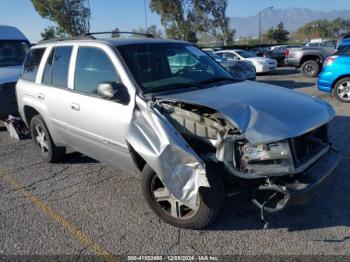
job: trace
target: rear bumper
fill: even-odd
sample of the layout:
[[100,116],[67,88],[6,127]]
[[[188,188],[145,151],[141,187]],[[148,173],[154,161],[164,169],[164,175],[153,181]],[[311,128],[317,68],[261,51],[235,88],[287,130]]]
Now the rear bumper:
[[[272,207],[264,207],[264,210],[268,212],[277,212],[289,206],[301,205],[304,204],[312,198],[318,191],[335,173],[334,172],[340,161],[341,157],[339,153],[333,149],[331,149],[313,165],[303,173],[295,176],[292,178],[282,178],[274,184],[263,185],[259,187],[258,191],[272,192],[276,193],[277,192],[283,197]],[[259,201],[255,196],[252,202],[260,208],[263,208],[263,201]]]
[[18,114],[18,108],[16,99],[15,94],[10,94],[7,92],[2,92],[0,88],[0,120],[6,120],[9,114],[16,115]]
[[319,76],[318,80],[317,81],[317,87],[319,91],[330,93],[332,92],[333,83],[334,83],[338,76],[335,75],[331,72],[327,72],[323,71]]

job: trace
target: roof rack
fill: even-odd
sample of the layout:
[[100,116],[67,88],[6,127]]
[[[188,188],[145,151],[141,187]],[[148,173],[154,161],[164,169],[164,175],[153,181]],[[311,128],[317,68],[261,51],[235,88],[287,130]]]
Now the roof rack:
[[45,39],[38,41],[38,43],[36,44],[48,43],[60,41],[71,40],[76,40],[93,39],[97,39],[92,35],[109,34],[128,34],[139,35],[144,36],[148,38],[153,38],[155,37],[151,34],[147,33],[129,32],[110,31],[105,31],[107,32],[93,32],[85,33],[81,35],[73,37],[61,38],[57,38]]
[[91,39],[95,39],[94,37],[87,35],[81,35],[79,36],[63,38],[58,38],[44,39],[37,42],[37,44],[48,43],[61,41],[72,40],[76,40]]
[[113,31],[108,31],[104,32],[92,32],[86,33],[80,36],[89,36],[93,38],[94,38],[93,35],[108,34],[130,34],[144,36],[148,38],[153,38],[155,37],[151,34],[147,33],[129,32],[125,32]]

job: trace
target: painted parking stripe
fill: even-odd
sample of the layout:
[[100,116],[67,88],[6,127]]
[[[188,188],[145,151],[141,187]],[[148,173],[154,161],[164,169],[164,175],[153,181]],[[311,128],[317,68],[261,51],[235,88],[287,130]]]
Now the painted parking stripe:
[[47,215],[51,219],[59,224],[67,230],[70,234],[95,255],[103,257],[108,262],[116,261],[112,254],[111,254],[98,244],[93,242],[91,238],[72,224],[67,220],[60,214],[51,208],[42,200],[30,192],[30,190],[23,185],[18,181],[12,177],[5,174],[0,171],[0,178],[1,178],[14,189],[19,191],[37,207]]

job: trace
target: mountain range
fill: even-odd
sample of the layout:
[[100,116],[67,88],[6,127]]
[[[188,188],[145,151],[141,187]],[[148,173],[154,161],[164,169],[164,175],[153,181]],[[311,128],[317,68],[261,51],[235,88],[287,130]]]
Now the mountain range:
[[[291,8],[287,9],[268,9],[262,13],[262,32],[266,31],[273,26],[274,27],[282,21],[285,27],[289,32],[293,32],[305,24],[312,21],[319,19],[327,19],[331,20],[340,17],[346,19],[350,19],[350,10],[326,11],[317,11],[309,9],[299,8]],[[257,37],[259,28],[259,14],[253,16],[247,17],[231,17],[231,26],[236,29],[236,37]]]

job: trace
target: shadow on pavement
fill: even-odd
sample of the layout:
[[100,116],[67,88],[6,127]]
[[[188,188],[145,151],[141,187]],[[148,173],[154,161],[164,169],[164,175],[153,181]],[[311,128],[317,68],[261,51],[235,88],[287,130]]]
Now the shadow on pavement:
[[66,153],[62,161],[61,160],[58,164],[76,164],[93,163],[99,163],[99,161],[93,159],[78,152],[76,152]]

